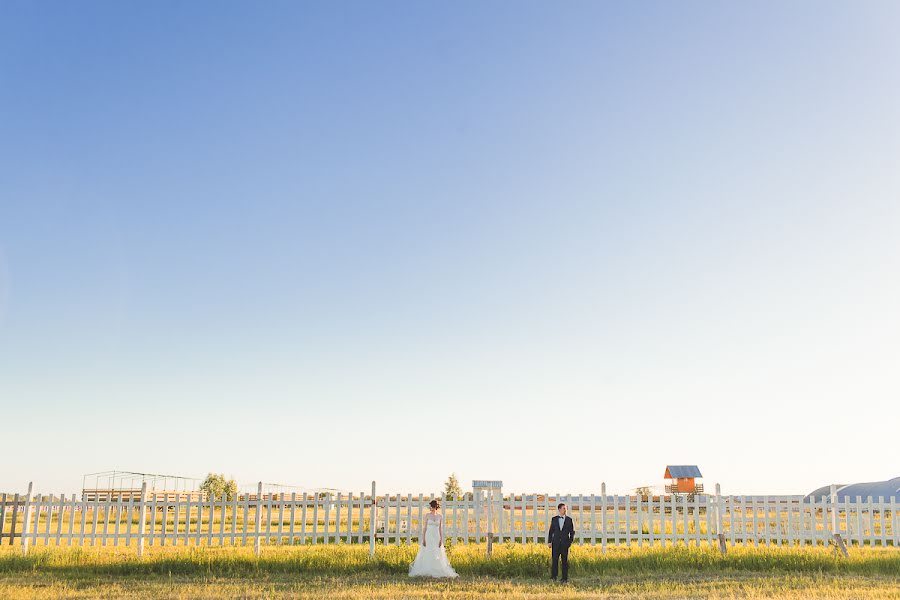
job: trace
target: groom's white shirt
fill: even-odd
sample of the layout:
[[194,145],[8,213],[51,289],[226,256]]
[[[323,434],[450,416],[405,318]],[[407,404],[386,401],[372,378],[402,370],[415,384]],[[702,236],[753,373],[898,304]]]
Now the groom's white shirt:
[[565,517],[561,515],[557,517],[559,518],[558,524],[560,531],[561,531],[564,525]]

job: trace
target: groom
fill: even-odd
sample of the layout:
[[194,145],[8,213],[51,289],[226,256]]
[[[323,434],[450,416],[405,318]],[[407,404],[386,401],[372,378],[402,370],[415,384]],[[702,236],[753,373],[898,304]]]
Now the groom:
[[558,562],[562,559],[562,573],[561,582],[566,583],[568,579],[568,556],[569,548],[574,539],[574,527],[572,519],[566,515],[567,509],[565,502],[558,505],[558,515],[551,520],[548,536],[548,544],[552,550],[552,558],[551,579],[556,582],[558,573]]

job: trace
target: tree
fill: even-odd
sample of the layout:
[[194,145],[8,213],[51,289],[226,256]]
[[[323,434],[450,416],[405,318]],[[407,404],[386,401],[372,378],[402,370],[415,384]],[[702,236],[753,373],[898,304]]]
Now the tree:
[[452,472],[445,484],[444,493],[445,491],[445,498],[448,500],[458,499],[462,497],[462,490],[455,473]]
[[229,501],[233,499],[237,491],[237,485],[233,478],[226,480],[224,474],[209,473],[200,486],[200,491],[205,492],[208,497],[212,497],[216,499],[220,499],[224,496]]
[[652,493],[650,486],[642,486],[635,489],[635,494],[643,499],[646,499],[650,497]]

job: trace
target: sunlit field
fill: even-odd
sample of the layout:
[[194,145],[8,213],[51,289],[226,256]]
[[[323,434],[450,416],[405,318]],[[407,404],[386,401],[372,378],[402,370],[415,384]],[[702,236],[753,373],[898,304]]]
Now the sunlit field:
[[830,549],[735,548],[724,557],[712,549],[680,548],[630,550],[610,547],[604,555],[599,547],[575,546],[571,552],[570,585],[555,585],[548,581],[549,553],[544,545],[496,545],[492,560],[485,559],[485,546],[452,546],[447,550],[461,578],[453,581],[410,580],[405,573],[417,546],[378,546],[375,560],[370,560],[366,546],[295,546],[265,547],[259,560],[249,548],[151,548],[142,560],[136,557],[133,548],[38,548],[23,557],[18,546],[0,548],[0,598],[301,598],[532,598],[614,598],[629,597],[662,598],[900,598],[900,552],[893,549],[855,549],[847,560]]

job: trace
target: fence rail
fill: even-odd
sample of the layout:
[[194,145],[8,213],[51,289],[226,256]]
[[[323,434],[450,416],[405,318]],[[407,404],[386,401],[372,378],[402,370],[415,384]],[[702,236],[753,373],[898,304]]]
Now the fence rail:
[[558,503],[564,501],[574,522],[576,544],[637,546],[792,545],[828,545],[836,532],[851,546],[900,547],[900,520],[897,500],[871,497],[806,499],[802,496],[663,495],[646,497],[609,495],[513,494],[492,497],[476,494],[457,499],[421,494],[375,494],[374,482],[371,492],[274,495],[248,495],[238,498],[166,497],[143,492],[103,500],[75,495],[34,495],[30,493],[0,496],[0,544],[19,542],[26,553],[29,546],[73,545],[136,546],[140,555],[145,546],[190,545],[248,545],[291,544],[369,544],[372,553],[376,544],[416,544],[430,499],[441,499],[445,540],[465,544],[492,541],[519,543],[544,543]]

